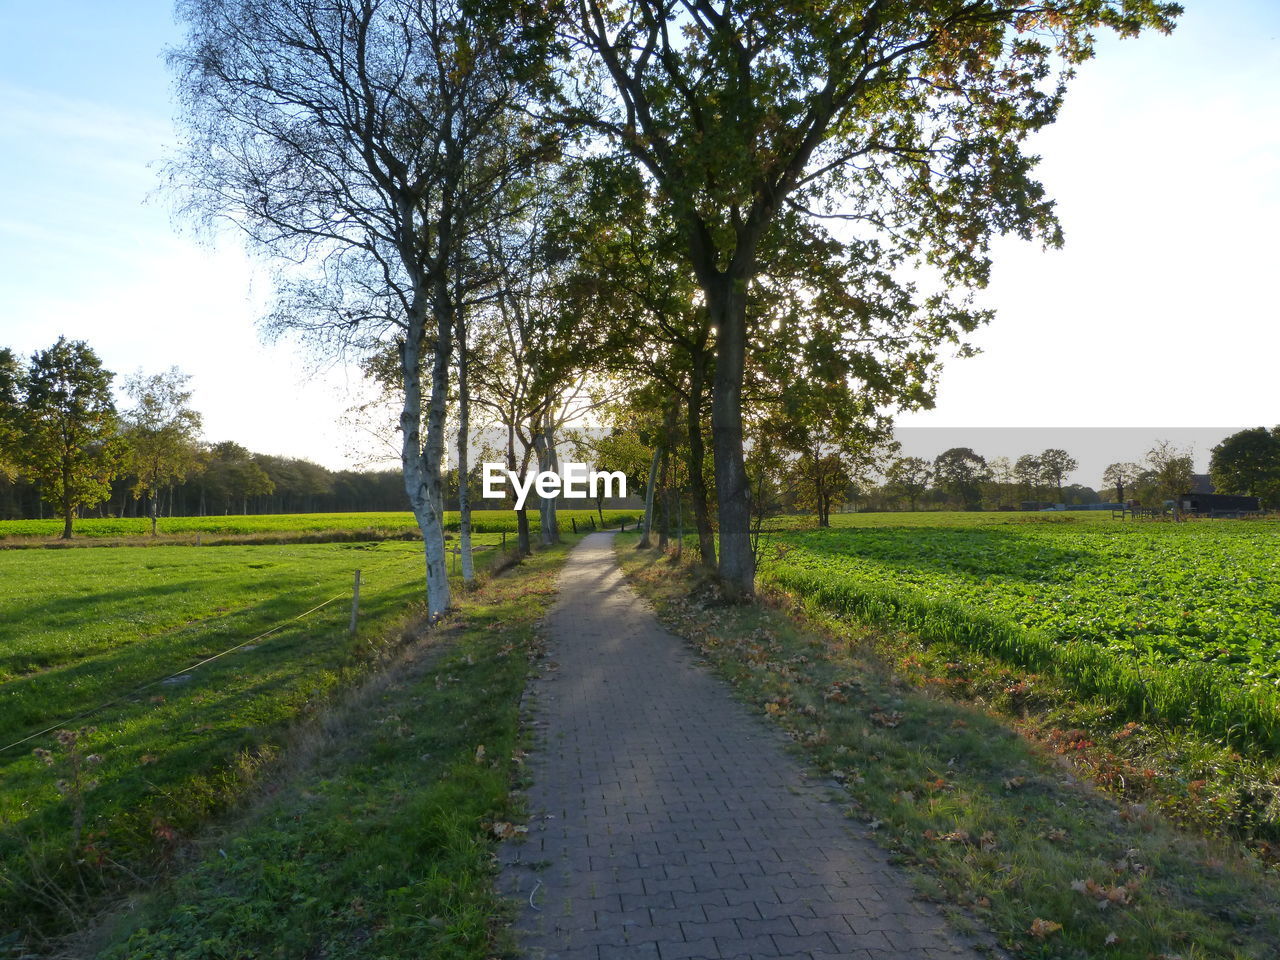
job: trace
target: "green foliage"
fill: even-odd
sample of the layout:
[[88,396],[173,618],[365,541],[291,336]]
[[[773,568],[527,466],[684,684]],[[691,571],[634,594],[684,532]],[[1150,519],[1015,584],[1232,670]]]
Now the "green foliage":
[[0,348],[0,480],[12,479],[17,471],[18,447],[20,415],[20,392],[22,371],[16,357],[9,348]]
[[1154,447],[1147,452],[1145,459],[1146,469],[1138,484],[1148,486],[1150,492],[1144,497],[1140,494],[1140,498],[1151,504],[1163,500],[1176,500],[1183,494],[1189,491],[1193,482],[1194,470],[1193,458],[1190,452],[1179,449],[1168,441],[1158,441]]
[[148,376],[139,372],[127,380],[125,390],[135,405],[122,416],[128,468],[134,475],[133,495],[154,498],[163,486],[185,479],[198,463],[198,440],[201,423],[201,416],[189,406],[192,393],[186,388],[190,378],[175,367],[164,373]]
[[1213,448],[1210,463],[1210,474],[1216,489],[1220,493],[1258,496],[1271,506],[1280,505],[1280,425],[1269,430],[1263,427],[1243,430],[1229,436]]
[[935,458],[932,469],[936,484],[967,509],[976,510],[981,506],[982,484],[989,479],[990,473],[985,459],[970,448],[965,447],[946,450]]
[[116,436],[117,417],[109,389],[114,375],[103,368],[95,352],[82,341],[69,341],[60,337],[55,345],[34,355],[23,382],[25,393],[21,426],[21,449],[24,471],[43,485],[47,497],[61,505],[64,522],[63,537],[71,536],[71,522],[80,507],[94,505],[110,496],[110,481],[118,470],[119,448]]
[[906,500],[914,512],[917,500],[928,488],[933,473],[929,462],[919,457],[905,457],[897,459],[890,464],[886,472],[886,484],[892,495]]
[[1050,522],[1002,521],[997,516],[962,524],[937,513],[910,526],[886,516],[865,526],[857,516],[834,517],[851,525],[833,531],[768,534],[760,552],[763,577],[816,603],[870,622],[908,627],[925,639],[958,643],[1058,677],[1083,695],[1103,698],[1124,715],[1180,725],[1251,748],[1280,752],[1280,697],[1275,638],[1280,635],[1280,614],[1272,599],[1277,588],[1272,560],[1275,531],[1271,523],[1128,524],[1112,521]]

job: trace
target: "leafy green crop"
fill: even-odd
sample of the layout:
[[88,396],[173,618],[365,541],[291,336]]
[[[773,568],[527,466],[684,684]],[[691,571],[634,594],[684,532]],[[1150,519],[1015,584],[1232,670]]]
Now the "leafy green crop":
[[826,606],[876,622],[911,628],[928,640],[962,643],[1065,678],[1084,694],[1103,696],[1128,714],[1188,724],[1242,743],[1280,750],[1280,555],[1276,550],[1280,525],[1264,522],[1139,523],[1090,519],[1080,523],[1009,521],[996,515],[985,522],[937,514],[894,526],[882,515],[862,525],[854,517],[843,529],[768,533],[762,549],[762,574],[768,580]]

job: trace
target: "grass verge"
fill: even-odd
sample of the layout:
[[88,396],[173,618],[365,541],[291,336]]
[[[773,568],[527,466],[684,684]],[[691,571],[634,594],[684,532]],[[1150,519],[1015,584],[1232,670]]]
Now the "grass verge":
[[467,596],[451,619],[409,648],[388,670],[365,683],[300,731],[259,794],[259,801],[239,822],[192,847],[174,880],[81,940],[76,953],[111,960],[203,960],[207,958],[415,957],[479,960],[502,948],[503,905],[493,891],[493,843],[515,831],[510,788],[522,761],[518,710],[530,662],[540,653],[540,618],[555,595],[555,577],[568,545],[541,552]]
[[1150,808],[1107,795],[1085,779],[1061,751],[1023,736],[1008,719],[984,705],[955,700],[945,689],[899,669],[894,637],[847,621],[807,619],[767,605],[723,607],[689,569],[633,549],[633,536],[618,539],[620,559],[636,587],[653,602],[669,627],[686,638],[751,703],[780,724],[814,765],[845,786],[849,815],[866,821],[879,841],[914,869],[922,892],[948,906],[957,925],[978,923],[994,932],[1004,947],[1019,957],[1207,960],[1211,958],[1272,958],[1280,948],[1280,878],[1233,845],[1181,831]]

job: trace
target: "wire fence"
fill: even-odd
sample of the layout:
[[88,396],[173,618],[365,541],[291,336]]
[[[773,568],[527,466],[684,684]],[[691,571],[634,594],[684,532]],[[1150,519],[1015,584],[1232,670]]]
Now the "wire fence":
[[[80,722],[106,709],[131,699],[148,690],[190,673],[235,651],[265,639],[328,606],[351,595],[348,591],[344,590],[301,613],[278,623],[271,628],[179,670],[133,688],[95,706],[63,719],[1,747],[0,754],[58,730]],[[375,572],[399,564],[421,560],[421,555],[416,553],[408,557],[390,560],[373,568]]]

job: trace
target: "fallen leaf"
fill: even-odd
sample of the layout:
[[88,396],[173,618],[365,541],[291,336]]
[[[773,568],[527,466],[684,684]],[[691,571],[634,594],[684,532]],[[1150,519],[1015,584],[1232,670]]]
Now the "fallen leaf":
[[1052,934],[1062,930],[1062,925],[1059,923],[1038,918],[1035,918],[1029,928],[1029,933],[1033,936],[1039,939],[1045,939]]

